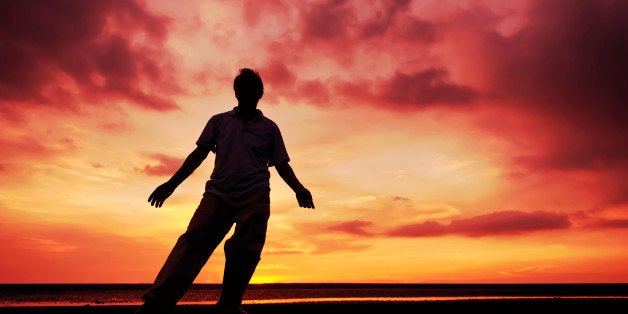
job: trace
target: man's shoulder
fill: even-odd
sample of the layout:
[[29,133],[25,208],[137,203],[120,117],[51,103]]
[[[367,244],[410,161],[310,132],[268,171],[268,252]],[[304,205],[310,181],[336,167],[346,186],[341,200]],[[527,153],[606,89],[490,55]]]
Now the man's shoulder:
[[219,113],[212,115],[210,119],[213,120],[221,120],[233,114],[233,110],[229,111],[227,111]]
[[262,115],[263,116],[260,116],[262,123],[268,126],[269,127],[278,129],[278,125],[271,119],[266,116]]
[[260,118],[266,123],[270,123],[275,124],[275,122],[270,118],[264,115],[260,115]]
[[227,111],[222,112],[215,114],[214,113],[214,117],[220,117],[230,115],[234,115],[234,110],[229,110]]

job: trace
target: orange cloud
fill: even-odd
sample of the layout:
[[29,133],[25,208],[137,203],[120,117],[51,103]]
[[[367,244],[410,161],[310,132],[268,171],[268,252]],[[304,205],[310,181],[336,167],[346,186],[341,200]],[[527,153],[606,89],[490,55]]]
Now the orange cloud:
[[185,159],[173,157],[157,153],[153,153],[149,157],[156,160],[160,163],[156,165],[145,165],[144,168],[139,170],[140,171],[150,176],[170,176],[174,174],[178,170],[182,164]]

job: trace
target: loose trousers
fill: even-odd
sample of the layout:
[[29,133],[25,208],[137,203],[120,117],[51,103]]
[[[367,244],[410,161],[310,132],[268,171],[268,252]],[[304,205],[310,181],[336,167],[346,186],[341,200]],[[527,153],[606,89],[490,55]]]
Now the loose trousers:
[[174,307],[191,285],[211,255],[227,234],[235,222],[236,226],[234,233],[225,243],[224,248],[226,260],[224,270],[221,294],[218,304],[226,306],[239,306],[242,301],[242,297],[259,261],[265,241],[268,221],[270,214],[270,187],[264,187],[247,196],[234,198],[219,196],[206,192],[189,223],[186,231],[179,237],[158,274],[153,284],[143,295],[144,300],[149,299],[166,307]]

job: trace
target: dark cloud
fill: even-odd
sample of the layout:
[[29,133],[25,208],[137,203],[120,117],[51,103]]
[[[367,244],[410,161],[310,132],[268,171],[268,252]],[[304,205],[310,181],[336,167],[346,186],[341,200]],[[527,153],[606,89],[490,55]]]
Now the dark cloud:
[[412,42],[419,43],[430,43],[436,41],[438,35],[437,28],[434,24],[427,21],[422,20],[414,18],[409,18],[399,24],[397,35],[401,38]]
[[385,7],[381,10],[377,11],[373,19],[367,22],[362,28],[361,35],[366,38],[383,35],[394,23],[399,13],[402,13],[407,10],[411,0],[400,0],[398,1],[388,1],[384,3]]
[[[148,109],[163,111],[179,108],[176,104],[167,98],[167,93],[179,90],[170,78],[171,72],[166,61],[166,54],[161,51],[161,45],[167,35],[167,20],[147,12],[142,5],[131,0],[57,1],[9,1],[0,2],[0,68],[0,96],[3,106],[42,104],[64,110],[76,110],[78,100],[92,104],[124,100]],[[137,41],[139,35],[145,39]]]
[[337,81],[333,83],[333,93],[342,97],[348,103],[368,104],[393,110],[416,110],[429,107],[440,106],[469,106],[478,95],[477,91],[470,87],[453,83],[448,80],[448,74],[446,70],[433,68],[407,74],[399,71],[389,77],[381,79],[365,79],[353,81]]
[[384,7],[375,11],[374,16],[368,20],[357,25],[360,30],[360,39],[380,39],[386,36],[393,40],[399,39],[411,41],[415,44],[430,43],[435,40],[437,31],[435,25],[429,21],[423,20],[409,14],[409,10],[410,0],[400,0],[398,1],[384,1],[380,4]]
[[343,38],[349,35],[349,31],[354,19],[354,13],[347,4],[348,0],[328,0],[314,5],[309,9],[304,12],[302,16],[303,24],[302,34],[304,41],[321,39],[326,40],[337,38]]
[[518,211],[502,211],[474,217],[467,219],[453,220],[449,226],[453,232],[472,236],[480,236],[496,234],[515,234],[545,230],[560,229],[570,228],[571,224],[568,215],[542,211],[537,211],[529,213]]
[[[466,104],[475,99],[477,93],[473,88],[452,82],[444,65],[401,66],[383,71],[386,74],[375,76],[364,69],[360,62],[367,55],[389,57],[398,56],[401,64],[412,64],[417,57],[429,52],[429,45],[438,38],[437,25],[413,15],[410,9],[411,0],[370,2],[370,10],[365,16],[356,13],[356,3],[344,0],[328,0],[310,4],[300,11],[300,23],[297,36],[285,36],[269,44],[270,60],[264,72],[270,84],[282,89],[281,96],[291,101],[301,101],[305,98],[308,103],[319,106],[329,106],[349,104],[367,104],[396,110],[446,104]],[[309,77],[302,82],[298,74],[299,67],[305,63],[317,62],[318,57],[340,66],[346,73],[326,73],[324,77]]]
[[435,40],[437,31],[435,26],[428,21],[420,19],[410,13],[411,0],[370,2],[369,16],[360,20],[355,11],[354,2],[343,0],[327,0],[313,5],[301,12],[301,33],[302,41],[309,44],[328,43],[340,44],[341,51],[347,52],[347,48],[351,48],[361,44],[363,40],[376,39],[397,39],[410,40],[416,43],[428,43]]
[[485,36],[484,48],[487,58],[484,63],[490,76],[491,93],[525,111],[547,117],[549,131],[542,136],[549,139],[551,143],[540,155],[523,154],[517,161],[533,169],[561,169],[582,170],[619,167],[625,176],[628,169],[628,107],[625,102],[628,97],[628,61],[626,57],[628,53],[628,3],[623,1],[536,1],[527,15],[528,22],[511,37]]
[[538,211],[529,213],[518,211],[503,211],[486,214],[466,219],[453,220],[449,225],[446,225],[431,221],[406,225],[392,229],[386,233],[388,236],[411,237],[429,237],[446,235],[451,234],[457,234],[474,237],[497,235],[512,235],[539,231],[570,228],[571,224],[567,215],[542,211]]
[[628,228],[628,219],[596,219],[596,220],[587,224],[587,226],[597,228]]
[[[498,31],[504,18],[483,5],[475,5],[451,15],[447,20],[424,20],[412,14],[407,1],[375,2],[367,16],[358,18],[352,3],[347,1],[327,1],[316,3],[302,11],[301,42],[287,42],[287,49],[277,51],[275,58],[281,60],[290,59],[286,51],[297,51],[334,61],[348,71],[358,68],[354,60],[359,51],[374,51],[370,44],[376,39],[378,55],[396,53],[404,67],[423,54],[429,54],[431,44],[457,42],[458,56],[465,59],[482,78],[482,89],[473,86],[476,82],[453,82],[446,64],[435,64],[392,69],[387,77],[375,78],[361,70],[348,79],[329,77],[317,79],[326,84],[335,104],[369,104],[394,110],[417,109],[444,104],[464,105],[490,97],[493,102],[545,120],[548,124],[537,131],[544,147],[534,153],[523,151],[515,162],[533,171],[546,169],[569,170],[605,170],[614,169],[624,177],[628,175],[628,107],[624,104],[628,96],[628,81],[624,78],[628,70],[628,22],[628,3],[621,1],[552,0],[548,1],[532,1],[520,18],[523,24],[504,35]],[[513,138],[523,133],[502,132],[502,136]],[[452,29],[458,29],[458,36],[453,36]],[[296,63],[304,61],[291,58]],[[296,86],[302,86],[297,78]]]
[[471,87],[458,85],[447,82],[447,72],[442,69],[428,69],[423,71],[407,74],[397,72],[390,78],[383,82],[376,88],[380,92],[374,96],[385,102],[400,105],[406,105],[425,106],[433,104],[462,104],[469,103],[477,93]]

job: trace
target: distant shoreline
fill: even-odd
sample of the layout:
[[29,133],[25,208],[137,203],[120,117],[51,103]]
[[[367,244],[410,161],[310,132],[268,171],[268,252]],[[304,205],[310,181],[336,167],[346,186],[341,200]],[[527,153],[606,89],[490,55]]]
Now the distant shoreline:
[[[244,306],[257,310],[250,313],[292,313],[322,313],[348,311],[345,313],[373,313],[372,309],[378,307],[385,312],[394,307],[396,311],[413,313],[434,307],[439,310],[446,309],[478,308],[482,310],[532,308],[537,307],[544,310],[549,306],[573,307],[579,309],[585,307],[628,306],[628,284],[352,284],[324,284],[302,283],[298,284],[252,284],[245,294]],[[141,301],[141,294],[148,288],[149,284],[0,284],[0,313],[49,313],[54,314],[77,313],[133,313],[129,309],[135,308]],[[220,284],[194,284],[184,296],[177,307],[186,313],[194,313],[200,309],[211,310],[220,293]]]
[[[289,304],[247,304],[243,306],[251,314],[318,314],[322,313],[329,314],[386,313],[429,313],[429,311],[482,311],[482,313],[495,313],[530,311],[538,311],[542,313],[575,309],[580,311],[605,312],[615,311],[628,306],[628,298],[549,298],[545,299],[513,299],[438,301],[430,301],[403,303],[382,303],[378,302],[356,303],[349,302],[341,303]],[[0,307],[0,314],[25,314],[29,313],[54,314],[132,314],[138,306],[132,305],[119,306],[111,305],[101,306],[66,306],[44,307],[39,306],[31,307]],[[213,314],[214,305],[178,305],[176,314]]]
[[[292,288],[296,287],[309,289],[334,287],[345,288],[380,288],[384,287],[401,288],[422,288],[426,287],[437,288],[463,288],[486,287],[498,288],[517,287],[526,287],[530,288],[547,287],[552,287],[556,288],[565,287],[605,287],[624,288],[628,287],[628,283],[370,283],[366,283],[266,283],[250,284],[249,287],[253,289],[258,288]],[[90,288],[141,289],[150,287],[150,283],[0,283],[0,291],[6,288],[12,287],[26,288],[38,288],[46,286],[64,288],[75,288],[79,289]],[[221,284],[215,283],[193,283],[190,289],[206,289],[219,288]]]

